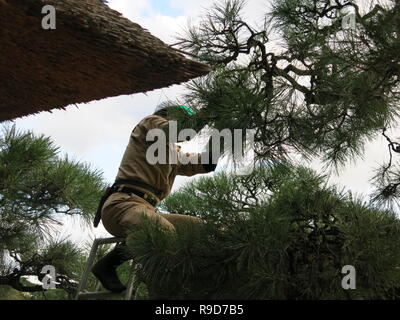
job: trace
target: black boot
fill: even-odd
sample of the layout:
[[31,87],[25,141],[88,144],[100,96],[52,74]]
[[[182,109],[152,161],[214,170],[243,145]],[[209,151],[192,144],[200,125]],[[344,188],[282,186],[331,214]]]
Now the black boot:
[[92,268],[92,272],[95,276],[106,289],[113,292],[121,292],[126,290],[126,286],[122,284],[118,277],[116,270],[119,265],[130,259],[126,258],[125,245],[118,245],[111,251],[105,256],[98,261]]

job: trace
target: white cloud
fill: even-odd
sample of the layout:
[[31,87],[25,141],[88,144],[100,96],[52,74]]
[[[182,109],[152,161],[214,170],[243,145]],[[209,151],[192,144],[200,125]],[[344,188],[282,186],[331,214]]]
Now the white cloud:
[[187,18],[183,16],[175,17],[171,17],[159,14],[141,19],[141,26],[149,30],[151,34],[157,37],[162,40],[166,43],[170,45],[176,43],[176,39],[178,35],[182,33],[187,24]]
[[[370,182],[370,180],[374,174],[374,170],[384,163],[388,163],[389,155],[387,144],[383,138],[384,137],[378,137],[366,144],[365,152],[362,158],[358,158],[355,162],[348,163],[343,167],[339,168],[339,172],[337,174],[332,170],[329,180],[329,184],[334,185],[345,190],[350,190],[354,193],[368,195],[373,191],[373,187]],[[323,174],[323,173],[327,174],[329,172],[324,171],[320,161],[314,161],[309,165],[319,173]]]
[[139,19],[144,15],[152,11],[150,3],[148,0],[109,0],[109,6],[113,9],[123,14],[127,18],[135,22]]
[[147,30],[153,35],[159,38],[168,44],[172,44],[176,35],[181,27],[185,26],[186,19],[184,16],[172,17],[161,14],[157,12],[157,8],[153,8],[150,3],[150,1],[145,0],[141,0],[136,3],[136,1],[126,0],[111,0],[109,4],[111,8],[123,13],[124,16],[132,21],[137,23]]

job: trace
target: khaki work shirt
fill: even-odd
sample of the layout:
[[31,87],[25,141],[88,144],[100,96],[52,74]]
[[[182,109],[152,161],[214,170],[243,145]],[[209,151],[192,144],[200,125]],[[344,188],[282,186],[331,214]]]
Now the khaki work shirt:
[[[167,155],[170,148],[176,148],[177,152],[177,160],[174,165],[168,162],[165,164],[150,164],[147,160],[146,155],[148,147],[155,143],[154,141],[146,141],[147,132],[152,129],[162,129],[169,124],[168,120],[157,115],[150,115],[142,120],[135,128],[131,134],[129,142],[121,162],[116,179],[131,180],[142,182],[160,191],[159,197],[155,197],[159,202],[170,194],[176,175],[191,176],[198,174],[204,174],[208,172],[201,163],[201,154],[190,154],[186,153],[184,157],[197,157],[197,163],[192,163],[184,164],[179,160],[182,155],[180,147],[173,143],[167,142]],[[134,187],[145,193],[149,193],[149,191],[139,187]]]

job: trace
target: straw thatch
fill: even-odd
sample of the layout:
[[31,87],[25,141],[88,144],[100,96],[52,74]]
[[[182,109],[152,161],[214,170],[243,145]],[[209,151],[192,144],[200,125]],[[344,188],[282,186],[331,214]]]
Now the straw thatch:
[[[196,77],[207,74],[210,70],[208,66],[185,58],[135,23],[130,21],[97,0],[0,0],[0,121],[6,120],[55,108],[62,108],[71,104],[83,103],[108,97],[148,91],[184,82]],[[41,13],[43,5],[53,5],[56,9],[56,30],[43,30],[41,21],[45,15]]]

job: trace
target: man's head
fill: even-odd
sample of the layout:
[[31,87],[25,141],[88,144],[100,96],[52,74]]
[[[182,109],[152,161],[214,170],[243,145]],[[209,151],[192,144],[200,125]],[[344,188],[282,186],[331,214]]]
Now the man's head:
[[190,116],[194,115],[194,111],[190,108],[186,106],[182,105],[173,104],[167,103],[162,103],[156,107],[154,114],[165,118],[168,120],[176,120],[177,116],[180,112],[184,112],[186,115]]

